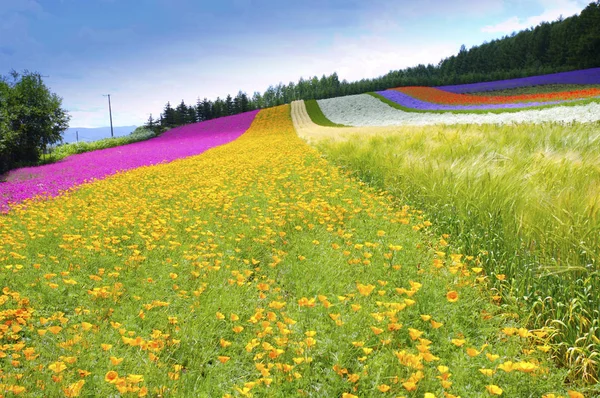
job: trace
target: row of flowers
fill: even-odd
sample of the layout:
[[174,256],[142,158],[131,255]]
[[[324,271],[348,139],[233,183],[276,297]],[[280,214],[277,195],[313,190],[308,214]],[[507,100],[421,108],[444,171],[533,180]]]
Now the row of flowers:
[[565,72],[521,78],[497,81],[445,86],[440,86],[437,88],[454,93],[466,93],[492,91],[541,85],[558,84],[600,84],[600,68],[592,68],[588,69]]
[[488,104],[495,105],[499,104],[526,103],[529,105],[534,104],[545,104],[550,101],[561,101],[579,99],[591,98],[600,96],[600,88],[595,88],[558,92],[516,95],[504,96],[496,95],[484,96],[480,95],[458,94],[432,87],[400,87],[393,90],[407,94],[417,99],[431,103],[453,105],[479,105]]
[[237,138],[248,129],[258,111],[252,111],[246,113],[217,119],[173,129],[153,139],[128,145],[74,155],[70,156],[59,162],[42,166],[22,168],[11,172],[7,175],[7,181],[0,183],[0,213],[9,210],[11,203],[17,203],[38,196],[56,196],[61,192],[92,180],[105,178],[118,172],[161,163],[169,162],[186,157],[199,154],[210,148],[227,143]]

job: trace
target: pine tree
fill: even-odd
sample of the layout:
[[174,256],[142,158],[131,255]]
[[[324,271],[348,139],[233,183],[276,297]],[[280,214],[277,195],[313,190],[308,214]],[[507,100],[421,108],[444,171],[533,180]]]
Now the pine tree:
[[234,106],[232,97],[228,94],[225,100],[225,115],[233,115],[234,113]]
[[161,116],[161,127],[166,128],[172,128],[176,126],[175,111],[171,106],[170,102],[167,102],[167,103],[164,110],[162,115]]

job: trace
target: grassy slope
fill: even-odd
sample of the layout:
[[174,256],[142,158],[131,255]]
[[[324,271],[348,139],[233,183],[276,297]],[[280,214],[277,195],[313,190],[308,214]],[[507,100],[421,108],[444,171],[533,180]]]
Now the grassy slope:
[[[501,386],[507,396],[539,396],[547,392],[563,392],[562,374],[545,361],[544,340],[522,329],[520,338],[510,326],[520,327],[521,323],[490,302],[486,279],[476,273],[479,259],[456,256],[443,239],[427,233],[427,223],[419,212],[397,206],[388,194],[379,193],[345,176],[295,135],[287,106],[261,111],[249,131],[234,142],[193,157],[162,165],[141,168],[86,185],[54,200],[27,203],[0,218],[0,286],[4,287],[0,310],[5,320],[21,319],[21,326],[0,333],[2,350],[28,352],[14,363],[9,356],[0,359],[4,389],[24,388],[27,396],[59,396],[65,388],[73,395],[81,387],[83,395],[111,396],[120,391],[135,396],[147,389],[150,396],[220,396],[224,394],[266,396],[376,396],[389,387],[389,394],[423,397],[427,391],[439,396],[445,391],[465,398],[483,396],[491,385]],[[450,292],[459,294],[456,302],[446,300]]]
[[597,140],[600,135],[600,123],[564,125],[554,124],[507,126],[478,126],[413,128],[383,137],[368,139],[355,137],[346,142],[325,142],[319,146],[330,160],[352,171],[364,181],[375,187],[386,188],[401,200],[424,209],[443,230],[449,232],[467,254],[488,252],[483,258],[486,269],[494,280],[494,275],[505,275],[511,284],[497,283],[497,287],[503,289],[531,311],[531,325],[554,324],[560,332],[555,339],[558,360],[572,369],[571,379],[593,381],[598,375],[598,368],[594,361],[598,351],[600,298],[592,292],[600,291],[600,283],[597,277],[600,241],[597,231],[600,230],[599,208],[600,162]]

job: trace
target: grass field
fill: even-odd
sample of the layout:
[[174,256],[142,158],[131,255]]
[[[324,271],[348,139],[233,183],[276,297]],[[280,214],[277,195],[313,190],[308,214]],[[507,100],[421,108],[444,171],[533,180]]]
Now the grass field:
[[370,186],[387,189],[401,201],[423,209],[436,225],[451,235],[453,240],[465,254],[481,254],[484,269],[507,307],[517,306],[530,315],[528,320],[530,327],[553,326],[556,330],[553,353],[558,362],[569,368],[571,380],[586,380],[593,383],[598,379],[597,359],[599,343],[600,298],[594,292],[600,291],[598,275],[600,183],[600,155],[598,151],[600,123],[567,125],[555,124],[505,126],[490,125],[476,126],[444,126],[399,129],[394,133],[366,138],[357,135],[334,141],[323,140],[318,147],[326,154],[328,159],[354,174]]
[[496,303],[496,292],[489,289],[489,279],[480,267],[481,256],[465,256],[455,250],[454,238],[437,234],[421,212],[400,204],[388,193],[376,191],[344,174],[295,136],[288,105],[261,111],[246,134],[237,140],[194,157],[150,167],[143,167],[83,186],[54,199],[17,205],[11,212],[0,217],[0,283],[4,288],[0,297],[2,388],[7,395],[42,396],[273,396],[355,396],[476,397],[498,395],[521,397],[568,393],[562,382],[566,373],[548,361],[550,329],[524,329],[525,321]]

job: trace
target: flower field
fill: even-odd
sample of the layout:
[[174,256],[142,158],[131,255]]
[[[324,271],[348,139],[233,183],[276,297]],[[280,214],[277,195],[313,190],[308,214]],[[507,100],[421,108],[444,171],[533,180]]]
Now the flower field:
[[[390,105],[406,112],[419,112],[423,111],[477,113],[492,112],[496,113],[509,112],[518,112],[522,109],[533,108],[539,110],[548,109],[549,106],[560,104],[565,105],[582,105],[600,101],[600,87],[576,88],[572,90],[511,95],[481,95],[482,92],[503,90],[535,86],[541,87],[560,84],[576,86],[600,83],[600,68],[592,69],[510,80],[454,86],[430,87],[403,87],[375,92]],[[525,118],[517,118],[518,122],[526,121],[531,114],[525,114]],[[463,94],[467,92],[474,92],[478,95]],[[449,123],[461,123],[456,120]]]
[[23,168],[10,172],[6,177],[7,181],[0,184],[0,212],[7,210],[11,203],[18,203],[37,196],[55,196],[63,191],[95,179],[101,179],[118,172],[165,162],[169,162],[184,157],[198,154],[214,146],[226,143],[240,136],[249,126],[257,112],[253,111],[243,114],[209,121],[200,125],[186,126],[171,130],[156,138],[147,141],[70,156],[60,162],[41,166]]
[[[389,90],[385,92],[387,97],[396,98],[395,102],[385,102],[379,98],[368,94],[355,95],[321,100],[316,101],[326,118],[336,124],[351,126],[404,126],[446,124],[510,124],[515,123],[574,122],[592,122],[600,120],[600,103],[593,102],[583,105],[564,105],[532,110],[518,110],[514,112],[490,113],[469,113],[465,110],[461,113],[413,112],[408,108],[400,109],[394,107],[398,102],[406,100],[413,104],[417,102],[425,103],[398,91]],[[437,109],[446,105],[426,103],[428,107]],[[410,104],[404,101],[405,106]],[[404,108],[400,104],[398,108]]]
[[[394,397],[590,397],[597,393],[598,301],[596,276],[600,156],[597,148],[600,114],[596,88],[537,94],[475,96],[438,88],[410,88],[291,104],[179,127],[147,141],[71,156],[51,165],[13,170],[0,187],[0,396],[247,397],[271,396]],[[554,76],[551,84],[596,83],[590,70]],[[403,111],[398,98],[435,107],[466,107],[460,112]],[[504,106],[552,106],[500,112]],[[496,113],[481,113],[492,105],[500,107]],[[496,89],[506,89],[507,82],[496,82]]]
[[[579,119],[583,123],[569,123],[569,117],[576,120],[578,107],[557,106],[542,110],[486,115],[403,113],[407,124],[399,126],[393,110],[365,95],[318,101],[324,116],[333,122],[356,127],[339,128],[315,123],[310,109],[294,102],[292,115],[299,135],[319,148],[332,161],[370,185],[388,190],[400,200],[424,210],[441,230],[455,237],[455,242],[466,254],[487,253],[481,258],[483,267],[491,275],[503,275],[492,289],[504,290],[503,301],[506,308],[519,307],[529,316],[529,327],[553,325],[552,354],[556,361],[569,370],[568,381],[582,381],[597,385],[599,376],[598,362],[600,303],[594,293],[600,289],[596,276],[600,244],[597,233],[599,226],[597,211],[600,198],[597,187],[600,182],[597,139],[600,133],[598,119],[591,111],[588,119]],[[485,123],[481,116],[493,118],[510,115],[529,115],[504,126],[499,123]],[[418,127],[417,116],[430,123],[440,120],[436,126]],[[457,117],[473,118],[471,124],[459,125]],[[587,104],[588,110],[598,112],[595,104]],[[503,288],[505,281],[509,281],[510,291]],[[597,396],[597,387],[590,395]]]
[[526,329],[524,320],[496,305],[499,293],[489,290],[490,278],[482,268],[480,256],[466,256],[452,249],[452,237],[437,234],[421,212],[395,203],[391,194],[374,190],[342,173],[296,136],[287,105],[258,112],[248,130],[236,140],[194,156],[107,176],[46,200],[27,200],[0,217],[0,285],[1,388],[6,396],[340,396],[472,397],[491,396],[583,396],[562,386],[565,371],[557,369],[547,355],[552,328]]
[[479,95],[457,94],[439,89],[430,87],[400,87],[402,88],[392,89],[407,94],[423,101],[441,104],[460,105],[479,105],[490,104],[488,105],[519,103],[526,103],[529,105],[542,105],[549,102],[598,97],[600,96],[600,89],[596,88],[551,93],[504,96],[485,96]]

